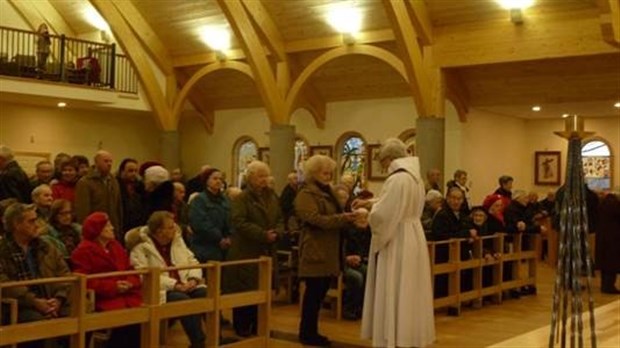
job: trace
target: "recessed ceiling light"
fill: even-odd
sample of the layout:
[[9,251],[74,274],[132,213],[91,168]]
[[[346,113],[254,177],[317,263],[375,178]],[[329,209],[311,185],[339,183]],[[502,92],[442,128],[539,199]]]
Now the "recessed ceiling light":
[[355,34],[359,32],[361,28],[362,14],[359,8],[355,7],[353,3],[339,3],[333,5],[328,11],[327,20],[330,25],[339,32],[345,34]]
[[230,32],[227,28],[215,26],[204,26],[200,31],[200,36],[203,42],[204,42],[213,50],[222,52],[230,49],[230,45],[231,37]]
[[533,5],[534,1],[535,0],[497,0],[497,1],[503,8],[508,9],[524,9]]
[[57,105],[59,108],[63,108],[67,106],[68,105],[64,102],[58,102]]
[[532,111],[537,112],[541,110],[541,107],[537,105],[532,107]]
[[570,116],[570,115],[566,113],[562,115],[562,118],[566,118]]
[[619,101],[615,103],[614,106],[614,107],[619,108],[620,108],[620,101]]

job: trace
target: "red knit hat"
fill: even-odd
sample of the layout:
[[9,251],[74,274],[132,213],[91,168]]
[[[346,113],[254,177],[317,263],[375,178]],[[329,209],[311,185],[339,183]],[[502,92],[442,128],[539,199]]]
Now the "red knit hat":
[[109,221],[108,214],[101,212],[94,212],[87,217],[84,221],[82,228],[82,235],[84,239],[91,240],[95,240],[101,233],[103,229]]
[[491,194],[486,197],[483,202],[483,207],[488,211],[489,209],[495,202],[499,200],[503,200],[503,196],[502,196],[498,194]]

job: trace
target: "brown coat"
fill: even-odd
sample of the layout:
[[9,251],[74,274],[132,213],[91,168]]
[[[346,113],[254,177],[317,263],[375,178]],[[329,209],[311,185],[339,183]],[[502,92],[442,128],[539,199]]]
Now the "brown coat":
[[[270,188],[261,195],[248,187],[236,198],[232,202],[232,225],[233,229],[231,246],[227,256],[227,260],[238,260],[258,258],[262,256],[270,256],[274,258],[276,251],[276,243],[269,243],[266,238],[266,231],[274,228],[281,237],[284,228],[282,214],[278,198]],[[225,280],[225,289],[230,292],[245,291],[255,289],[258,283],[258,269],[254,264],[245,266],[229,267],[224,268]],[[277,262],[273,262],[274,272],[274,281],[277,273]]]
[[297,195],[295,201],[295,212],[302,225],[299,244],[299,277],[318,277],[335,276],[339,274],[341,270],[342,255],[341,238],[341,228],[349,226],[333,193],[329,194],[318,187],[316,183],[310,181]]
[[118,240],[122,240],[123,233],[122,228],[122,207],[120,189],[117,181],[111,174],[103,178],[99,172],[95,170],[80,179],[76,186],[76,190],[75,211],[78,223],[83,223],[84,219],[90,214],[94,212],[99,211],[107,213],[114,228]]

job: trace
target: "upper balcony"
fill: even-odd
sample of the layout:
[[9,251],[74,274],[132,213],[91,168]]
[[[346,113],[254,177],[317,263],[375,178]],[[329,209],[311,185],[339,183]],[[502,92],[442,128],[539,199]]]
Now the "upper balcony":
[[0,91],[3,95],[1,100],[12,100],[11,95],[24,95],[32,97],[74,99],[110,107],[149,111],[149,106],[139,95],[140,85],[139,80],[129,59],[124,55],[117,53],[117,46],[113,43],[109,44],[67,37],[63,35],[41,34],[35,32],[0,26]]

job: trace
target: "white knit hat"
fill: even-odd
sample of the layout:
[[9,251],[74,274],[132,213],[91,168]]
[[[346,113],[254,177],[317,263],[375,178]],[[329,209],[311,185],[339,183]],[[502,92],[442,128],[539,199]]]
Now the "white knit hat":
[[144,183],[151,183],[159,184],[170,179],[170,175],[168,171],[164,167],[160,166],[154,166],[147,168],[144,174]]
[[430,202],[436,199],[442,199],[443,197],[442,193],[441,192],[437,190],[432,189],[428,191],[425,198],[426,202]]

